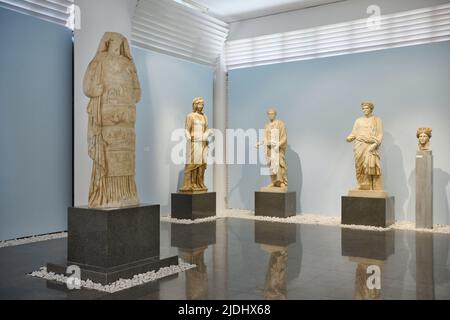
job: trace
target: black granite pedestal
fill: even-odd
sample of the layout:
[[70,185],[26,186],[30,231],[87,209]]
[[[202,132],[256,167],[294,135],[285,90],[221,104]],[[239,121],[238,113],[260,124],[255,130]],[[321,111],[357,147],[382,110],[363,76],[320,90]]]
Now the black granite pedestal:
[[81,268],[81,280],[89,279],[97,283],[108,284],[121,279],[128,279],[137,274],[144,273],[172,265],[178,265],[178,257],[174,256],[163,259],[160,258],[160,205],[144,205],[140,206],[108,210],[84,208],[68,208],[68,254],[67,261],[63,263],[48,263],[47,270],[59,274],[66,274],[67,266],[77,266]]
[[345,196],[342,199],[342,224],[351,225],[360,225],[380,227],[386,228],[395,223],[395,197],[379,198],[355,197]]
[[290,217],[296,215],[296,192],[281,193],[263,192],[255,192],[255,216],[262,216],[284,218]]
[[171,202],[172,212],[171,217],[177,219],[184,219],[193,220],[205,218],[212,217],[216,215],[216,192],[211,192],[209,193],[178,193],[172,194]]

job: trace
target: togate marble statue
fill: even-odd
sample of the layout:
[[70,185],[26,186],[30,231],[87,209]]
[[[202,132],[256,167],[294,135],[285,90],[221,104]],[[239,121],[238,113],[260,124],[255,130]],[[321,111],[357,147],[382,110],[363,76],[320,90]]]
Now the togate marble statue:
[[193,100],[192,105],[193,111],[187,115],[185,126],[187,142],[186,161],[183,186],[179,191],[182,193],[203,193],[209,191],[204,182],[205,173],[207,166],[208,142],[211,132],[208,128],[208,119],[204,112],[205,101],[203,97],[198,97]]
[[130,50],[127,39],[119,33],[107,32],[102,38],[96,55],[89,65],[84,78],[84,93],[91,99],[87,109],[89,117],[88,136],[89,156],[93,160],[93,164],[89,195],[89,208],[118,208],[140,204],[135,179],[135,136],[136,104],[140,101],[141,91],[136,69]]
[[354,153],[356,176],[358,187],[354,190],[350,191],[350,196],[384,197],[388,196],[383,190],[382,174],[380,160],[380,148],[383,138],[383,125],[381,119],[373,115],[374,104],[370,102],[363,102],[361,105],[364,116],[356,120],[351,134],[347,138],[347,142],[354,142]]
[[426,151],[430,150],[430,140],[432,136],[432,129],[430,128],[419,128],[417,131],[416,135],[418,139],[419,145],[419,150],[422,151]]
[[270,122],[266,124],[265,129],[264,141],[258,144],[257,148],[265,144],[266,149],[266,159],[269,169],[271,179],[271,183],[266,187],[261,189],[262,192],[288,192],[288,168],[286,160],[287,134],[285,123],[282,121],[277,119],[277,111],[273,109],[269,109],[267,113]]

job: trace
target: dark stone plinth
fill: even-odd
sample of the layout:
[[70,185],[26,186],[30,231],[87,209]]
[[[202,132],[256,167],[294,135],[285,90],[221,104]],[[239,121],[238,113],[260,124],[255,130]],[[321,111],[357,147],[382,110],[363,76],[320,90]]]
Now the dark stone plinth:
[[297,215],[296,214],[296,192],[281,193],[261,192],[255,192],[255,216],[263,216],[285,218]]
[[297,224],[275,222],[255,221],[255,243],[285,247],[296,242],[297,230]]
[[394,197],[382,198],[376,198],[356,197],[344,196],[342,199],[342,224],[353,225],[360,225],[380,227],[388,227],[395,223],[395,201]]
[[210,246],[216,243],[216,221],[204,223],[194,224],[171,224],[171,246],[184,249],[193,249]]
[[389,256],[393,255],[395,251],[395,230],[379,231],[361,230],[341,228],[341,234],[342,256],[363,258],[383,261],[387,260]]
[[205,218],[212,217],[216,215],[216,195],[215,191],[210,193],[199,193],[195,194],[185,193],[178,193],[172,194],[171,204],[172,208],[172,212],[171,217],[178,219],[187,219],[192,220]]
[[169,266],[178,264],[178,257],[171,257],[164,259],[160,259],[160,205],[144,205],[132,207],[108,210],[85,208],[68,208],[68,257],[66,262],[58,264],[52,263],[47,264],[48,270],[59,274],[66,274],[66,266],[75,265],[81,268],[81,280],[89,279],[95,282],[106,284],[113,282],[121,278],[132,278],[135,274],[143,273]]

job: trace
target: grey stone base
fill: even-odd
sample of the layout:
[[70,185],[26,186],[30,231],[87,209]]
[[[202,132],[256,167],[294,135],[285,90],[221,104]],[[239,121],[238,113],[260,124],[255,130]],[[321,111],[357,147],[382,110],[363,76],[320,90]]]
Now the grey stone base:
[[296,215],[296,192],[281,193],[259,192],[255,192],[255,215],[258,216],[276,217],[283,218],[291,217]]
[[60,263],[49,263],[47,267],[48,271],[66,275],[66,266],[75,265],[80,267],[82,280],[89,279],[100,284],[108,284],[122,278],[131,278],[136,274],[148,272],[172,265],[178,265],[178,256],[160,260],[160,205],[143,205],[132,207],[113,209],[93,209],[84,207],[68,208],[68,254],[67,261]]
[[394,197],[382,198],[376,198],[354,197],[344,196],[342,199],[342,224],[351,225],[361,225],[378,227],[382,227],[386,228],[395,223],[395,201]]
[[269,245],[285,247],[296,242],[297,230],[297,225],[291,223],[271,222],[259,221],[255,221],[255,243]]
[[395,251],[395,234],[394,230],[380,231],[360,230],[343,228],[341,231],[341,238],[342,256],[363,258],[375,260],[387,260]]
[[171,202],[172,212],[171,217],[177,219],[184,219],[193,220],[211,217],[216,216],[216,192],[211,192],[209,193],[200,193],[196,194],[182,193],[178,193],[172,194]]
[[171,224],[171,246],[184,249],[194,249],[202,247],[206,247],[212,245],[216,243],[216,221],[204,223],[194,224]]

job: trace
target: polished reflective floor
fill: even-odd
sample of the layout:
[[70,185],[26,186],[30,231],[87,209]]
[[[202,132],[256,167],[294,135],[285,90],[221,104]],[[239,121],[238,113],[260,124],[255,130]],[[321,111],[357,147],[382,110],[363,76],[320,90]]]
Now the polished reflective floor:
[[61,261],[66,255],[66,239],[56,240],[0,249],[0,299],[231,299],[450,299],[450,235],[396,231],[381,232],[344,229],[336,227],[286,224],[234,219],[224,219],[211,223],[185,225],[161,223],[161,256],[178,254],[183,260],[197,265],[196,269],[146,285],[111,294],[88,290],[69,291],[65,286],[25,275],[52,261]]

